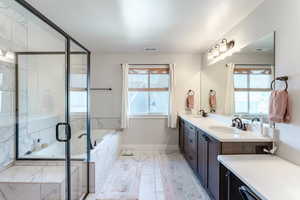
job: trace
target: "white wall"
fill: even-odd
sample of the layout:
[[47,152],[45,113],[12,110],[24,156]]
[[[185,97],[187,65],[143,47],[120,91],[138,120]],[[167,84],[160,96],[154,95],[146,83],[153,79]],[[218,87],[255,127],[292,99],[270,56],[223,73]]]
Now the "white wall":
[[[199,109],[200,94],[200,74],[201,56],[192,54],[94,54],[92,57],[92,69],[91,71],[92,87],[112,87],[113,91],[111,92],[92,92],[92,118],[120,118],[121,108],[121,95],[122,79],[120,63],[139,64],[163,64],[176,63],[176,97],[175,104],[177,108],[177,111],[185,111],[185,95],[190,88],[196,92],[195,101],[195,108]],[[167,120],[163,118],[164,119],[130,119],[130,128],[123,132],[123,144],[128,145],[177,145],[177,140],[178,136],[177,130],[174,130],[167,128]]]
[[201,71],[201,107],[205,109],[205,110],[209,110],[209,93],[211,88],[216,91],[217,102],[216,111],[217,114],[224,114],[225,110],[225,98],[226,94],[227,76],[227,71],[226,64],[230,63],[239,64],[274,64],[274,59],[273,54],[265,53],[237,53],[232,56],[225,59],[212,65],[206,66],[208,65],[203,65]]
[[300,90],[300,61],[299,57],[300,47],[300,28],[299,24],[300,14],[299,10],[300,6],[300,0],[289,0],[285,1],[281,0],[265,0],[257,9],[231,31],[223,37],[235,40],[238,46],[242,47],[268,34],[273,31],[276,31],[276,72],[277,76],[285,75],[289,76],[289,93],[291,98],[292,121],[290,124],[278,124],[280,131],[280,146],[278,154],[280,156],[295,163],[300,164]]

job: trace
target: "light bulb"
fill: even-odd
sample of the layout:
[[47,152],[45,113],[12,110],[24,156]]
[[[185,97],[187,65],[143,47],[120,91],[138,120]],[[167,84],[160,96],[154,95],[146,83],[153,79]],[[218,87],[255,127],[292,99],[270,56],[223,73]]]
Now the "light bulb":
[[222,53],[227,51],[228,50],[227,45],[227,40],[225,39],[224,38],[220,44],[220,52],[222,52]]
[[5,57],[9,59],[14,60],[15,56],[14,57],[14,53],[10,52],[6,52],[6,56]]
[[214,57],[218,57],[220,54],[219,49],[219,45],[216,45],[214,49],[213,48],[212,53]]
[[207,55],[208,60],[209,60],[213,59],[214,55],[213,57],[212,50],[209,50],[208,54]]

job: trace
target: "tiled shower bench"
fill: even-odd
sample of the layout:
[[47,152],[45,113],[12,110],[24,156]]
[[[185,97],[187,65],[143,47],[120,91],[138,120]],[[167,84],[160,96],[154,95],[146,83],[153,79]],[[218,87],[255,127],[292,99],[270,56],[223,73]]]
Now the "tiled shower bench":
[[[0,173],[0,200],[22,200],[20,199],[29,200],[65,200],[65,166],[12,166],[5,170]],[[79,171],[77,167],[72,167],[72,173],[71,177],[72,181],[72,200],[79,200],[81,193],[79,182]]]

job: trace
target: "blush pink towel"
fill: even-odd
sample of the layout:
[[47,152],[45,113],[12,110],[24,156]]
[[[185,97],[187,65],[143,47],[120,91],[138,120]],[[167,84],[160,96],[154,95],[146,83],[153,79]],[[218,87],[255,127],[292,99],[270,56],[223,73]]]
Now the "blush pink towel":
[[216,95],[209,95],[209,104],[211,108],[215,108],[216,106]]
[[193,109],[194,107],[194,95],[188,95],[186,101],[186,107],[189,109]]
[[210,112],[216,112],[216,107],[217,103],[216,96],[215,94],[210,94],[209,97],[209,102]]
[[288,92],[284,90],[281,91],[277,90],[276,91],[272,91],[270,98],[269,113],[270,122],[271,121],[277,123],[286,123],[290,122],[291,119],[289,107],[289,101]]

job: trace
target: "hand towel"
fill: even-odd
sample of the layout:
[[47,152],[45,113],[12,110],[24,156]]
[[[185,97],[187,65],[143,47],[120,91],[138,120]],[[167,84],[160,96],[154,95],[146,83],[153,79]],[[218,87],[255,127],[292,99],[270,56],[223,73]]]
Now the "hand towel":
[[186,107],[189,109],[193,109],[194,107],[194,95],[188,95],[186,101]]
[[289,105],[289,101],[288,92],[285,90],[275,90],[277,91],[272,91],[270,98],[269,113],[269,117],[270,121],[277,123],[286,123],[290,122],[291,119]]
[[209,97],[209,102],[210,110],[211,112],[215,112],[216,108],[216,95],[214,94],[210,94]]

